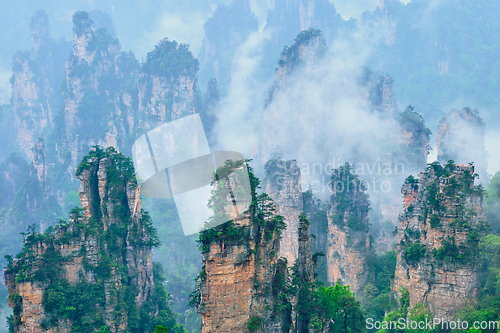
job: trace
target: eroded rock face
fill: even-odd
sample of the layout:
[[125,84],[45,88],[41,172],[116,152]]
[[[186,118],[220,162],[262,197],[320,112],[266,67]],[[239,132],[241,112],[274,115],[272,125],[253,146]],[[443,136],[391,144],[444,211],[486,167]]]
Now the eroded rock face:
[[226,94],[231,80],[231,75],[234,70],[232,60],[237,49],[247,40],[251,33],[258,31],[259,25],[258,19],[252,11],[249,0],[232,1],[230,5],[218,5],[213,14],[204,25],[205,34],[198,58],[200,61],[200,70],[199,77],[201,86],[204,86],[210,78],[214,78],[219,84],[222,94]]
[[203,333],[216,332],[247,332],[247,322],[256,316],[262,319],[264,332],[271,332],[281,325],[271,317],[275,302],[271,291],[277,266],[279,249],[279,238],[277,232],[266,236],[264,231],[256,226],[250,214],[245,214],[244,216],[234,221],[239,227],[248,228],[242,237],[244,241],[240,244],[231,241],[217,240],[210,244],[209,251],[203,254],[204,271],[202,271],[203,277],[200,281],[201,302],[198,311],[203,318]]
[[[50,159],[48,174],[54,173],[54,165],[64,164],[69,174],[74,174],[78,162],[92,146],[115,147],[122,151],[129,151],[135,139],[148,130],[168,122],[196,112],[196,76],[198,64],[185,44],[180,44],[164,39],[149,53],[140,73],[141,66],[132,52],[122,52],[118,40],[104,29],[95,27],[87,12],[77,12],[73,17],[73,42],[53,42],[48,32],[48,19],[46,13],[36,13],[32,23],[34,48],[31,52],[19,52],[14,59],[12,85],[14,122],[18,143],[30,161],[34,158],[32,148],[37,149],[37,139],[42,136],[54,138],[55,145],[48,146]],[[64,110],[55,112],[60,104]]]
[[352,291],[359,295],[370,276],[366,265],[365,256],[370,247],[370,240],[368,232],[368,218],[369,204],[366,189],[357,176],[351,173],[351,167],[347,164],[333,171],[332,179],[333,193],[331,197],[331,205],[328,214],[328,236],[326,249],[327,269],[328,282],[333,283],[340,281],[344,284],[350,285]]
[[265,165],[267,178],[265,186],[265,191],[273,200],[278,208],[278,213],[284,217],[287,227],[282,233],[282,238],[280,244],[280,257],[286,257],[289,266],[293,266],[297,258],[299,250],[298,227],[299,229],[299,216],[303,211],[303,205],[300,169],[295,160],[271,160]]
[[84,161],[79,171],[81,203],[85,214],[78,211],[73,212],[69,223],[62,222],[58,224],[54,235],[29,234],[26,238],[25,251],[5,270],[5,279],[9,293],[9,305],[14,308],[14,332],[42,332],[45,328],[49,332],[70,332],[73,324],[71,317],[64,319],[58,311],[47,307],[43,295],[59,284],[69,283],[70,286],[94,285],[104,296],[102,305],[97,303],[90,321],[95,320],[94,315],[102,316],[104,325],[112,332],[124,332],[129,324],[129,311],[123,305],[123,296],[131,289],[134,297],[128,300],[139,309],[146,303],[152,304],[151,308],[145,309],[153,316],[158,315],[158,306],[153,300],[155,287],[152,258],[152,247],[155,241],[147,219],[141,211],[139,192],[130,169],[123,169],[123,164],[117,166],[116,153],[107,151],[107,156],[97,154]]
[[[55,148],[59,151],[69,150],[71,160],[65,160],[70,174],[74,173],[78,161],[91,146],[98,145],[105,147],[113,146],[121,148],[125,146],[126,141],[135,125],[134,117],[137,110],[137,87],[139,75],[139,64],[133,54],[122,52],[117,39],[113,38],[105,29],[94,30],[89,15],[85,12],[78,12],[74,15],[73,42],[72,51],[65,65],[65,87],[63,91],[65,134]],[[60,159],[67,158],[60,155]]]
[[46,182],[47,174],[46,153],[45,146],[45,142],[43,136],[38,138],[35,146],[31,149],[33,154],[33,164],[36,170],[38,180],[42,183]]
[[[198,61],[192,56],[186,44],[179,44],[166,38],[161,40],[152,52],[148,53],[147,60],[143,66],[143,74],[139,82],[138,89],[139,108],[141,115],[138,122],[143,129],[150,129],[172,120],[192,114],[196,112],[195,100],[196,84],[196,75],[198,68]],[[175,54],[183,59],[181,64],[173,58]]]
[[[294,84],[296,77],[291,77],[299,68],[316,63],[325,51],[326,45],[323,36],[319,30],[311,29],[300,32],[291,47],[285,47],[281,55],[275,75],[275,81],[273,86],[270,91],[263,117],[263,123],[262,144],[259,148],[263,163],[271,159],[275,156],[292,156],[297,157],[300,147],[294,145],[294,155],[289,152],[290,141],[286,134],[291,131],[292,125],[296,123],[300,125],[307,121],[308,114],[307,111],[308,106],[303,103],[293,106],[301,110],[301,119],[295,119],[291,125],[289,121],[290,114],[284,114],[283,111],[288,100],[287,95]],[[303,131],[301,134],[303,142],[313,142],[313,139],[308,131]],[[308,124],[308,126],[316,127],[316,124]]]
[[57,93],[62,77],[56,73],[61,68],[53,54],[57,52],[67,55],[67,42],[58,42],[51,40],[47,14],[42,10],[38,10],[31,20],[31,27],[33,46],[32,50],[17,53],[14,58],[12,66],[13,75],[11,79],[12,91],[12,103],[17,142],[30,161],[34,157],[31,150],[39,136],[48,133],[53,128],[58,99]]
[[421,172],[418,178],[408,178],[402,188],[406,211],[400,215],[397,252],[397,264],[394,282],[392,287],[394,291],[399,292],[405,287],[410,293],[410,307],[423,302],[436,317],[450,320],[458,306],[466,300],[475,296],[478,285],[478,275],[474,257],[478,254],[478,242],[484,217],[481,190],[474,188],[474,166],[447,164],[444,168],[435,162],[425,172]]
[[[278,215],[272,200],[265,193],[257,196],[255,190],[256,185],[252,182],[251,189],[253,204],[247,211],[238,216],[229,215],[233,220],[200,232],[199,243],[204,265],[197,279],[197,286],[193,299],[198,312],[202,317],[204,333],[225,332],[246,332],[250,329],[265,332],[281,332],[285,324],[290,324],[290,312],[284,313],[276,307],[282,301],[278,295],[286,289],[286,259],[280,259],[280,235],[285,226],[282,216]],[[227,176],[224,168],[219,168],[216,174],[228,178],[215,181],[211,201],[218,202],[217,206],[211,206],[214,211],[214,216],[211,221],[221,214],[232,211],[233,202],[225,200],[232,182],[237,181],[237,172]],[[280,276],[278,286],[275,280]],[[237,166],[232,170],[238,170]],[[252,173],[251,167],[248,172]]]
[[339,281],[343,284],[351,286],[351,290],[357,295],[361,293],[365,285],[368,281],[369,273],[366,263],[364,242],[370,243],[367,235],[365,239],[356,239],[353,244],[349,234],[334,225],[330,225],[329,230],[329,243],[333,245],[327,247],[327,274],[329,283],[335,283]]

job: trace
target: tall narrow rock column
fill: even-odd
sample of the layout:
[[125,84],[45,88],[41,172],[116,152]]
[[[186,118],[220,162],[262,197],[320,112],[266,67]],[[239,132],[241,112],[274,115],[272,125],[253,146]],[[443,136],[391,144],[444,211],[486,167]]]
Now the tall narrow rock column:
[[288,160],[280,159],[278,160],[271,160],[267,162],[265,166],[266,176],[265,190],[276,204],[279,214],[285,217],[285,222],[288,228],[283,231],[280,247],[280,257],[286,257],[290,266],[294,264],[298,256],[299,244],[298,234],[299,220],[299,216],[303,211],[303,202],[301,184],[301,175],[299,166],[295,160]]
[[393,290],[398,293],[405,289],[409,291],[410,307],[423,303],[428,304],[432,313],[435,317],[451,320],[458,306],[465,301],[475,297],[478,285],[478,269],[477,260],[479,240],[483,226],[484,214],[482,204],[482,188],[474,188],[474,167],[467,165],[457,165],[449,163],[443,167],[435,161],[425,172],[420,173],[418,178],[408,177],[402,188],[405,204],[405,210],[400,216],[396,269]]

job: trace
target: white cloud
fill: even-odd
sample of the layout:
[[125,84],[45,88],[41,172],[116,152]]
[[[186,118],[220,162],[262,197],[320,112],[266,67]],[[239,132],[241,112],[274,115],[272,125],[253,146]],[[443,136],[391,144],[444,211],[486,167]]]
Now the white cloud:
[[198,11],[194,10],[190,15],[182,15],[173,11],[166,11],[162,13],[160,17],[156,22],[153,30],[144,32],[133,49],[139,59],[145,58],[147,53],[154,49],[154,45],[158,44],[160,40],[166,37],[170,40],[174,40],[180,43],[185,43],[190,45],[190,50],[195,56],[198,54],[204,35],[203,25],[212,13],[202,11]]
[[329,2],[333,2],[337,11],[341,16],[345,20],[349,20],[352,16],[352,18],[359,19],[362,13],[366,11],[372,11],[377,8],[380,4],[380,0],[335,0]]
[[10,69],[6,68],[0,58],[0,103],[5,104],[9,103],[9,101],[11,94],[11,87],[10,82],[9,80],[12,75],[12,71]]
[[257,77],[260,67],[261,57],[258,52],[264,41],[270,37],[269,32],[252,33],[244,44],[238,47],[236,51],[231,70],[231,84],[225,98],[221,101],[219,109],[217,113],[218,119],[214,133],[217,133],[217,139],[220,149],[233,150],[243,153],[245,157],[249,157],[258,149],[262,110],[267,92],[273,82],[260,82]]
[[490,128],[486,130],[485,141],[486,150],[488,154],[488,163],[489,161],[487,172],[492,175],[496,173],[496,172],[500,172],[500,134],[496,128]]

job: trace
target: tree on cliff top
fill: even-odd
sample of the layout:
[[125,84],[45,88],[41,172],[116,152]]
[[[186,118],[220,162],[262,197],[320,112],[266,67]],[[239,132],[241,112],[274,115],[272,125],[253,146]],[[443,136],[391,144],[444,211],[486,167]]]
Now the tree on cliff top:
[[352,172],[351,165],[347,163],[332,171],[331,184],[333,193],[330,200],[333,209],[332,222],[341,228],[347,227],[352,231],[368,231],[368,219],[367,215],[370,209],[369,198],[366,192],[366,187],[356,174]]
[[192,54],[189,50],[189,45],[183,43],[179,44],[175,41],[170,41],[166,38],[156,45],[154,50],[148,53],[146,61],[143,65],[142,69],[144,73],[152,75],[158,75],[167,78],[177,79],[180,76],[184,75],[191,76],[195,76],[198,70],[198,60],[194,58]]

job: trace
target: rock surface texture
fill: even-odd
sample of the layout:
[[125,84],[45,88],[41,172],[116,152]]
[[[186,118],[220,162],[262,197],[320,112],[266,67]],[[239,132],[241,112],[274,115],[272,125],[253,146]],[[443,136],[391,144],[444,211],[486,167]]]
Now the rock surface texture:
[[[153,276],[152,247],[155,241],[150,225],[142,213],[138,189],[130,172],[117,157],[116,151],[106,157],[95,154],[82,162],[79,169],[80,197],[83,210],[73,211],[69,223],[62,221],[56,226],[54,234],[39,234],[34,232],[27,235],[24,249],[13,261],[5,271],[5,279],[9,293],[9,305],[14,308],[13,325],[15,332],[72,332],[72,327],[82,327],[81,318],[74,318],[71,311],[80,311],[78,301],[65,307],[64,289],[74,291],[84,287],[96,291],[95,297],[84,311],[95,311],[86,319],[88,325],[107,326],[111,332],[126,332],[134,315],[129,305],[152,316],[158,315],[158,308],[153,301],[155,295],[155,284]],[[131,304],[123,305],[126,297]],[[144,308],[146,303],[154,305]],[[60,290],[58,286],[67,286]]]
[[[289,318],[289,314],[282,317],[276,306],[279,302],[278,295],[283,287],[275,287],[276,276],[286,276],[286,262],[279,258],[280,248],[280,233],[285,227],[282,216],[278,215],[272,201],[266,194],[257,197],[253,187],[253,205],[249,210],[231,221],[200,233],[200,241],[204,266],[198,277],[196,293],[197,309],[203,320],[203,333],[248,332],[250,328],[264,332],[282,332],[285,320],[281,317]],[[214,184],[219,189],[229,186],[234,180]]]
[[409,291],[411,308],[420,303],[429,306],[433,316],[450,320],[458,306],[466,300],[475,296],[478,284],[478,275],[475,259],[478,254],[478,241],[482,228],[483,213],[481,189],[474,188],[474,167],[467,165],[455,165],[450,163],[443,167],[435,162],[424,172],[420,173],[418,179],[409,176],[402,188],[405,204],[405,212],[400,215],[397,252],[397,264],[394,282],[392,288],[399,293],[403,288]]
[[333,171],[332,180],[333,192],[328,213],[328,236],[326,248],[327,270],[328,282],[333,283],[340,281],[344,284],[350,285],[352,291],[359,295],[363,289],[364,285],[368,280],[369,274],[364,256],[370,248],[370,240],[368,232],[368,214],[369,208],[368,195],[365,193],[366,189],[357,176],[352,173],[349,163]]
[[270,160],[266,165],[266,170],[267,180],[265,186],[265,192],[268,193],[275,203],[279,214],[284,217],[287,228],[282,232],[282,236],[280,244],[280,257],[287,258],[288,266],[293,266],[297,258],[299,251],[299,238],[298,234],[299,222],[299,216],[303,211],[303,204],[300,169],[295,160],[284,160]]

